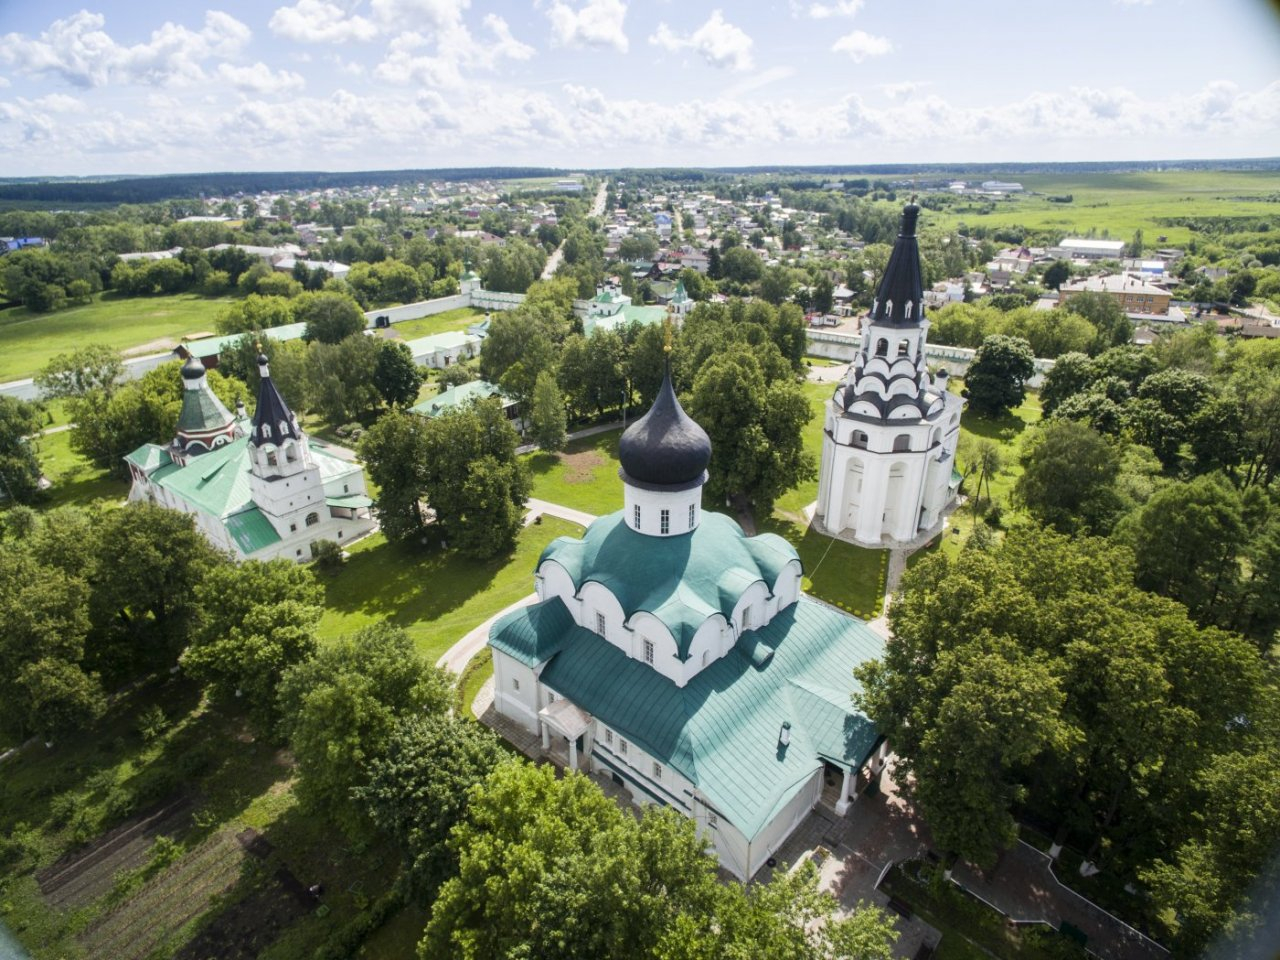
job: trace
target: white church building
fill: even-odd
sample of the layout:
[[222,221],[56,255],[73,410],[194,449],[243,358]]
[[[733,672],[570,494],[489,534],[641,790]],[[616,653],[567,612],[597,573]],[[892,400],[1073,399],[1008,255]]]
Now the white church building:
[[830,533],[847,535],[858,542],[877,547],[887,542],[908,543],[932,532],[942,519],[943,510],[953,501],[961,478],[954,466],[964,400],[947,390],[946,372],[929,375],[925,355],[928,328],[916,231],[919,207],[912,203],[904,208],[902,226],[868,317],[864,319],[857,356],[826,407],[816,515],[819,523]]
[[301,562],[311,560],[315,544],[324,539],[344,544],[374,529],[362,465],[340,458],[307,436],[272,381],[266,356],[259,355],[260,389],[252,420],[241,405],[234,416],[210,389],[203,363],[193,354],[182,367],[183,399],[175,437],[169,445],[146,444],[126,456],[132,479],[129,500],[146,500],[193,515],[197,527],[214,545],[240,559],[267,560],[282,557]]
[[567,766],[609,777],[639,803],[667,804],[693,819],[724,867],[743,880],[752,877],[824,795],[844,815],[856,799],[857,773],[870,762],[878,773],[884,754],[883,737],[851,703],[856,665],[882,655],[884,642],[861,622],[803,595],[801,561],[792,545],[772,533],[748,538],[733,518],[702,509],[702,493],[712,452],[708,435],[681,409],[668,375],[652,408],[623,434],[619,450],[624,491],[624,509],[593,521],[581,539],[559,537],[544,550],[534,575],[538,602],[501,617],[490,630],[497,712],[541,737],[544,749],[562,756]]

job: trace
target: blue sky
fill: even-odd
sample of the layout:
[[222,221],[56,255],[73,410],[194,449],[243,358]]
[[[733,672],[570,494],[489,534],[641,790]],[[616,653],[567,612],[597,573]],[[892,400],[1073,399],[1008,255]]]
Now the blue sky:
[[69,175],[261,169],[358,169],[519,164],[571,167],[1132,159],[1280,156],[1280,13],[1265,0],[1008,0],[1003,3],[918,0],[789,0],[769,4],[660,0],[217,0],[0,1],[0,170],[11,175]]

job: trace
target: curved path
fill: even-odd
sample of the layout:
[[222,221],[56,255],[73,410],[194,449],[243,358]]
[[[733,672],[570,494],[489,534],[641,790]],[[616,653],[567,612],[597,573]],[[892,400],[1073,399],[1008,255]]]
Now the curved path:
[[[537,594],[532,593],[497,613],[465,635],[441,655],[436,665],[459,675],[467,664],[485,645],[490,629],[494,622],[511,611],[536,602]],[[541,515],[555,516],[586,527],[596,519],[595,515],[546,501],[530,498],[526,505],[528,511],[524,520],[525,527],[531,525]]]

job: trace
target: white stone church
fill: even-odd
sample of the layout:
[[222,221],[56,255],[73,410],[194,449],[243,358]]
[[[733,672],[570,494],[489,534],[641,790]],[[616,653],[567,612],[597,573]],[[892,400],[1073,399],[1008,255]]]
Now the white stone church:
[[129,500],[146,500],[193,515],[197,528],[217,547],[240,559],[267,560],[282,557],[301,562],[310,561],[315,544],[324,539],[344,544],[374,529],[362,465],[340,458],[307,436],[271,379],[266,356],[259,355],[260,388],[252,420],[241,405],[233,415],[208,386],[205,367],[197,357],[190,356],[181,371],[184,388],[176,435],[168,445],[146,444],[126,456],[132,479]]
[[921,268],[915,230],[920,208],[913,203],[904,208],[901,229],[868,317],[863,322],[859,350],[846,378],[827,403],[816,513],[818,522],[830,533],[848,535],[858,542],[879,548],[887,542],[908,543],[931,534],[941,521],[944,508],[953,501],[961,479],[954,466],[964,400],[948,391],[945,371],[930,377],[926,366],[925,349],[929,325],[924,304]]
[[679,406],[668,375],[651,410],[625,432],[619,445],[625,507],[592,523],[581,539],[558,538],[541,555],[535,578],[538,602],[499,619],[491,630],[497,711],[535,734],[569,766],[609,777],[637,802],[667,804],[693,819],[726,868],[742,879],[752,877],[823,796],[843,815],[856,798],[857,772],[870,762],[877,770],[883,759],[883,737],[851,704],[855,666],[882,654],[884,642],[861,622],[803,595],[801,562],[793,546],[774,534],[748,537],[732,518],[702,508],[702,490],[712,452],[708,436]]

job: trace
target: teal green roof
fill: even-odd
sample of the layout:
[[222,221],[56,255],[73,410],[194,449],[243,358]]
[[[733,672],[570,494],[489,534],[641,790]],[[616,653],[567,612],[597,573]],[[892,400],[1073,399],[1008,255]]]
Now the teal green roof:
[[360,494],[348,494],[339,496],[329,497],[326,498],[326,505],[334,507],[353,509],[368,507],[372,506],[372,499],[366,495]]
[[[171,491],[179,498],[204,512],[229,522],[231,516],[254,507],[250,490],[251,458],[247,437],[241,437],[189,461],[185,467],[170,463],[157,469],[151,476],[151,481]],[[323,479],[355,473],[361,469],[358,464],[341,460],[325,450],[322,444],[313,441],[310,445],[313,459]],[[137,456],[145,447],[129,456]]]
[[531,668],[546,661],[559,650],[573,631],[583,629],[576,626],[571,615],[559,597],[512,611],[497,620],[491,628],[489,639],[491,645]]
[[146,444],[125,456],[126,461],[138,467],[148,474],[164,466],[172,465],[172,458],[166,448],[156,444]]
[[469,343],[477,342],[480,338],[475,334],[465,331],[446,331],[438,334],[426,336],[403,342],[415,356],[431,352],[463,346]]
[[951,485],[957,485],[962,482],[963,478],[961,473],[953,467],[950,478]]
[[475,380],[451,388],[436,396],[424,400],[410,408],[411,412],[428,417],[435,417],[452,410],[464,407],[474,400],[481,400],[496,396],[505,396],[499,387],[487,381]]
[[256,506],[226,518],[224,522],[228,532],[246,556],[280,541],[281,537],[258,507]]
[[[861,622],[803,596],[725,656],[698,673],[682,688],[597,635],[574,624],[558,597],[502,618],[491,631],[490,644],[531,666],[549,659],[540,681],[696,784],[709,803],[751,839],[806,784],[825,759],[853,769],[865,761],[880,737],[873,723],[854,709],[849,696],[860,688],[851,671],[860,664],[883,655],[884,642]],[[791,743],[784,751],[777,743],[782,722],[791,722]],[[764,648],[774,651],[761,665],[753,664],[750,650]]]
[[621,312],[627,323],[636,322],[647,325],[663,322],[667,314],[666,308],[659,306],[643,306],[629,305],[623,307]]
[[632,530],[624,521],[622,510],[594,521],[581,539],[560,537],[543,550],[538,566],[553,560],[565,568],[578,591],[586,582],[600,582],[619,600],[626,618],[641,610],[654,614],[668,627],[676,642],[679,659],[687,660],[690,642],[699,625],[716,612],[728,619],[746,587],[760,580],[772,591],[780,572],[790,562],[800,562],[795,549],[781,537],[770,533],[748,538],[736,522],[723,514],[705,511],[697,528],[690,533],[667,537],[650,537]]
[[188,354],[202,359],[220,354],[223,349],[234,344],[246,336],[260,336],[282,342],[301,338],[305,332],[306,323],[293,323],[263,330],[258,334],[242,333],[216,337],[209,337],[183,343],[183,346]]

